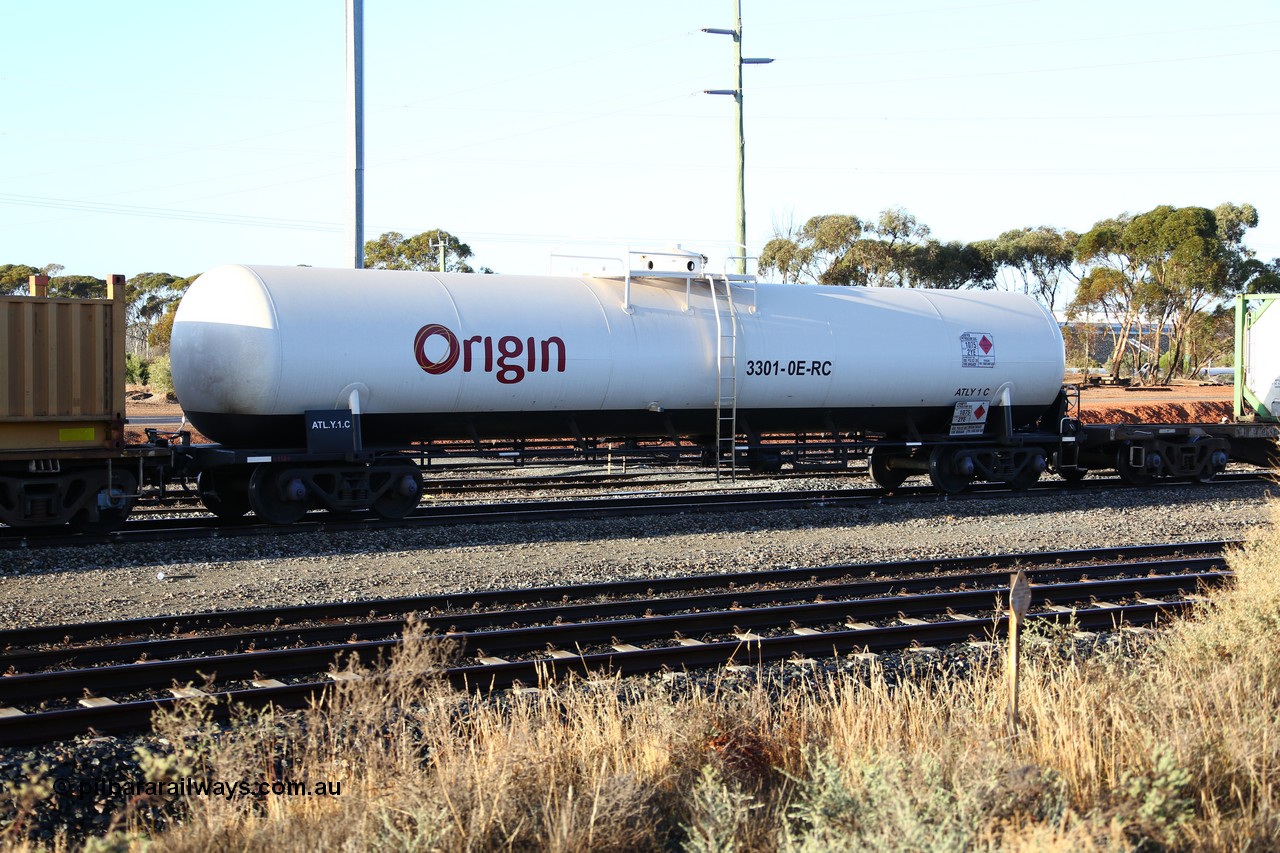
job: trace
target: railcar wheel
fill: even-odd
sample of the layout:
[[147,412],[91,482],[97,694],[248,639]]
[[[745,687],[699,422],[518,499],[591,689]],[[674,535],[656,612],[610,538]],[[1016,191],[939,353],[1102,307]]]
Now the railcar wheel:
[[248,495],[248,479],[245,472],[223,468],[216,468],[200,472],[197,481],[197,488],[203,505],[217,517],[228,520],[236,520],[247,514],[251,508]]
[[372,502],[371,509],[374,514],[384,519],[396,519],[403,518],[416,509],[421,499],[423,488],[421,472],[417,465],[407,462],[398,462],[383,466],[378,466],[378,470],[385,469],[385,490]]
[[771,474],[781,471],[783,464],[782,455],[776,451],[755,451],[748,454],[748,468],[752,473]]
[[901,454],[893,454],[884,448],[873,447],[870,452],[870,459],[869,464],[871,477],[876,484],[887,491],[892,491],[900,487],[909,475],[910,471],[889,468],[890,459],[898,458]]
[[272,524],[285,525],[299,521],[309,508],[305,485],[298,478],[291,476],[292,470],[286,466],[274,464],[262,464],[254,470],[249,480],[248,501],[255,514],[260,518]]
[[1016,491],[1025,491],[1038,482],[1042,473],[1047,468],[1046,461],[1043,455],[1037,453],[1027,460],[1022,470],[1008,481],[1008,485]]
[[941,445],[934,449],[930,456],[929,465],[929,473],[932,484],[939,490],[947,494],[955,494],[964,490],[973,479],[972,459],[959,457],[958,449]]
[[1080,482],[1088,474],[1088,469],[1073,465],[1069,466],[1065,466],[1061,464],[1059,452],[1056,452],[1052,455],[1050,468],[1054,473],[1070,484],[1074,484]]
[[1218,474],[1225,471],[1230,460],[1229,454],[1224,448],[1210,452],[1208,460],[1206,459],[1200,472],[1195,476],[1194,480],[1202,484],[1212,483]]
[[1039,481],[1041,472],[1028,468],[1008,481],[1008,485],[1013,489],[1017,491],[1025,491],[1029,489]]
[[1155,477],[1142,466],[1134,465],[1131,460],[1130,447],[1121,447],[1117,452],[1115,467],[1120,479],[1127,484],[1138,486],[1149,485]]
[[125,470],[113,470],[109,482],[105,469],[85,477],[84,481],[88,492],[84,504],[69,520],[69,526],[77,532],[96,535],[108,533],[122,526],[132,509],[137,491],[137,482],[133,474]]

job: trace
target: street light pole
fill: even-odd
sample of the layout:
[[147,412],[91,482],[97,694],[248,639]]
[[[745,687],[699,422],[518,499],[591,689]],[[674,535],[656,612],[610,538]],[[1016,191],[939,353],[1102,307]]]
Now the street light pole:
[[737,181],[737,205],[736,224],[737,246],[736,250],[738,274],[746,274],[746,241],[745,188],[745,141],[743,111],[743,83],[742,68],[744,64],[768,64],[774,61],[770,58],[743,58],[742,53],[742,33],[741,0],[734,0],[735,26],[733,30],[718,28],[703,28],[702,32],[732,36],[734,43],[735,88],[731,90],[704,90],[706,94],[733,95],[735,104],[735,126]]

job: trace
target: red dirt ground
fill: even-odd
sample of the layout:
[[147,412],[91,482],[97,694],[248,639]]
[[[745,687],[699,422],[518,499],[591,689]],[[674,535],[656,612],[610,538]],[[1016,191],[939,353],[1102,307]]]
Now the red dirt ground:
[[1088,423],[1216,423],[1232,419],[1234,414],[1233,389],[1231,385],[1209,385],[1187,384],[1149,388],[1084,388],[1081,392],[1081,421]]

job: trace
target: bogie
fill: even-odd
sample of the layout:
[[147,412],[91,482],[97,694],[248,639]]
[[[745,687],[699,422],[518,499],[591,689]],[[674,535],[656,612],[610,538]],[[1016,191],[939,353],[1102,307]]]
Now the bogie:
[[1118,443],[1112,451],[1114,468],[1121,479],[1130,485],[1148,485],[1160,478],[1172,478],[1202,482],[1209,482],[1225,469],[1230,458],[1230,444],[1229,439],[1198,434],[1189,434],[1160,439],[1128,440]]
[[964,490],[974,478],[975,468],[973,458],[958,448],[942,445],[932,450],[929,460],[929,474],[932,484],[940,491],[947,494],[955,494]]
[[90,534],[102,534],[118,529],[126,520],[133,506],[137,491],[137,480],[131,472],[125,469],[110,469],[104,468],[83,479],[86,489],[84,497],[69,523],[72,529],[78,532]]
[[138,481],[131,468],[124,464],[100,463],[72,467],[50,466],[50,470],[25,473],[10,472],[0,475],[0,522],[16,527],[48,527],[67,524],[75,531],[96,534],[109,532],[121,526],[129,515],[138,496]]
[[208,469],[198,475],[197,488],[203,505],[217,517],[227,520],[236,520],[247,514],[251,508],[248,495],[250,470],[245,466],[227,466]]
[[254,513],[263,520],[273,524],[286,525],[298,521],[311,508],[305,486],[302,482],[299,471],[288,465],[276,463],[258,465],[249,479],[248,498]]
[[421,470],[409,461],[400,461],[375,465],[371,472],[371,484],[374,488],[374,495],[370,508],[378,516],[385,519],[396,519],[405,517],[418,506],[423,491]]
[[907,460],[907,454],[902,452],[895,452],[886,447],[876,446],[871,449],[869,465],[871,477],[876,484],[887,491],[892,491],[900,487],[912,472],[902,464]]
[[298,521],[311,509],[321,509],[340,514],[367,510],[384,519],[403,518],[416,508],[423,492],[421,469],[409,459],[395,457],[368,464],[346,463],[266,463],[247,468],[241,465],[210,468],[200,474],[201,494],[207,508],[223,518],[238,518],[249,508],[262,520],[275,524],[288,524]]

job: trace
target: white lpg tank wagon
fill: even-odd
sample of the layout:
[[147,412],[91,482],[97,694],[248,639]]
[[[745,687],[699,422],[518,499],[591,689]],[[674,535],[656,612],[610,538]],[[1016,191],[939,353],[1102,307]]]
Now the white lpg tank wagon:
[[630,256],[630,270],[618,275],[521,276],[232,265],[200,275],[183,299],[174,323],[171,350],[173,384],[191,424],[222,447],[226,466],[201,473],[201,491],[212,510],[231,517],[249,510],[286,523],[311,507],[350,508],[334,483],[367,478],[368,506],[383,515],[403,514],[417,502],[421,472],[400,453],[418,442],[483,439],[680,437],[703,443],[719,461],[772,433],[822,433],[873,437],[872,474],[889,489],[915,471],[928,471],[938,487],[955,492],[975,478],[1029,485],[1050,462],[1058,425],[1064,358],[1061,334],[1051,315],[1028,297],[1016,293],[760,284],[750,277],[710,274],[697,253],[665,252]]

